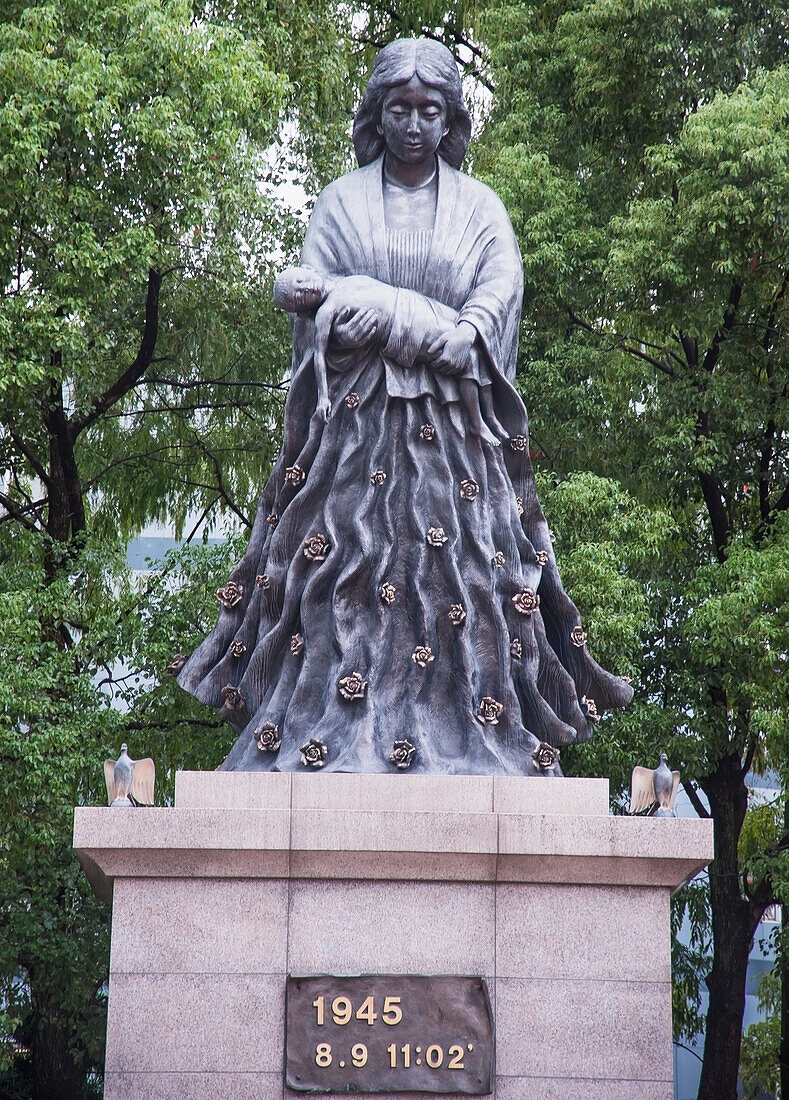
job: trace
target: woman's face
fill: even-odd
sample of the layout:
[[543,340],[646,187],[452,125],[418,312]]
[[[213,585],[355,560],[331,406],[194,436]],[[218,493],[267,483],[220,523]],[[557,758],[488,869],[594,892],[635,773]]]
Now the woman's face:
[[447,132],[448,113],[446,100],[440,91],[425,84],[415,75],[408,83],[389,89],[383,101],[379,132],[383,135],[388,153],[405,164],[418,165],[433,157],[443,137]]

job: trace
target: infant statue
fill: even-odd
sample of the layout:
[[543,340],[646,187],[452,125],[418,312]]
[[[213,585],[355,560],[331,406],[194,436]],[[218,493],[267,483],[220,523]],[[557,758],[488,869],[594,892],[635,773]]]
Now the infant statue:
[[[386,344],[400,295],[409,293],[369,277],[357,275],[341,277],[325,275],[306,267],[295,266],[284,270],[275,281],[274,300],[278,308],[301,315],[315,314],[315,337],[312,357],[318,394],[316,413],[325,422],[331,414],[327,377],[326,356],[334,325],[349,324],[354,337],[362,343],[374,336],[382,347]],[[457,379],[460,399],[466,409],[471,434],[497,446],[508,435],[494,414],[489,373],[483,362],[483,355],[475,345],[471,350],[470,367]],[[454,328],[457,316],[454,310],[437,302],[431,302],[435,324],[427,330],[419,358],[428,364],[449,329]]]

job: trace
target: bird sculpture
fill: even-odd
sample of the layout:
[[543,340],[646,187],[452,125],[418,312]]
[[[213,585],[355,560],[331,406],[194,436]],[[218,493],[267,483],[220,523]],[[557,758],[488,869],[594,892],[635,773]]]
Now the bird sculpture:
[[681,773],[669,769],[666,753],[661,753],[659,766],[654,770],[640,766],[634,767],[631,780],[630,814],[639,813],[652,806],[651,816],[662,817],[677,817],[674,808]]
[[115,807],[143,804],[152,805],[154,800],[155,766],[152,758],[146,758],[134,761],[130,758],[127,751],[127,743],[122,743],[120,756],[117,761],[105,760],[104,769],[109,805]]

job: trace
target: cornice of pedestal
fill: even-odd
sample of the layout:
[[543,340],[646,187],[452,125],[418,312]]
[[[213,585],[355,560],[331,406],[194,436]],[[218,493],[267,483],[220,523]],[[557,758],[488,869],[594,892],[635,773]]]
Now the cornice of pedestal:
[[[205,773],[206,779],[194,779],[198,772],[178,775],[176,807],[127,809],[80,807],[75,810],[74,849],[97,895],[110,899],[115,877],[299,878],[552,883],[678,888],[712,859],[712,822],[703,820],[643,818],[607,815],[607,780],[537,779],[461,776],[302,776],[238,773]],[[220,805],[206,805],[212,790]]]

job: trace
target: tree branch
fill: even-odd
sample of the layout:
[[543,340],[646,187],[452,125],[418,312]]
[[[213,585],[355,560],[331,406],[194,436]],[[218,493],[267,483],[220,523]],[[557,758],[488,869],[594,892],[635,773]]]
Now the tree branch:
[[150,385],[166,385],[175,389],[188,390],[206,386],[223,386],[229,388],[258,388],[267,390],[273,393],[280,393],[287,392],[290,384],[285,382],[275,383],[269,383],[251,380],[247,381],[227,381],[223,379],[200,379],[196,381],[186,381],[182,379],[172,379],[157,377],[146,380]]
[[693,784],[690,780],[683,780],[682,785],[694,809],[699,817],[705,819],[709,819],[712,815],[706,808],[702,802]]
[[143,331],[138,352],[134,360],[107,390],[94,400],[89,411],[83,417],[72,420],[68,426],[73,440],[129,391],[139,380],[151,364],[158,334],[159,314],[159,301],[162,278],[161,272],[151,268],[148,275],[148,284]]
[[761,345],[766,354],[769,352],[772,346],[774,338],[778,331],[776,324],[777,309],[784,297],[789,286],[789,269],[785,274],[780,287],[772,299],[771,306],[763,339]]
[[774,511],[782,511],[789,508],[789,486],[788,484],[773,507]]
[[[172,731],[173,722],[164,723],[151,721],[147,722],[139,721],[126,723],[124,729],[135,731],[152,730]],[[181,717],[177,719],[177,724],[206,728],[219,729],[227,725],[224,721],[213,722],[209,720],[193,719]]]
[[624,341],[620,341],[615,347],[648,363],[668,376],[675,377],[675,372],[671,366],[665,362],[661,362],[654,357],[638,349],[626,344]]
[[699,1062],[703,1064],[703,1058],[695,1051],[691,1048],[684,1044],[675,1040],[674,1045],[686,1051],[691,1054],[698,1059]]
[[[675,372],[670,363],[661,360],[627,343],[627,337],[616,335],[616,342],[610,345],[611,349],[621,350],[650,364],[663,373],[671,377],[675,377]],[[590,333],[598,335],[603,335],[591,323],[575,314],[572,309],[568,309],[568,314],[572,323]],[[665,350],[643,341],[639,341],[645,347],[651,347],[655,350]],[[668,357],[676,360],[676,356],[669,352]]]
[[[48,504],[48,496],[35,501],[33,501],[21,507],[17,504],[15,514],[11,515],[0,516],[0,524],[17,518],[17,514],[26,518],[28,514],[34,514],[41,524],[40,510]],[[34,529],[39,530],[34,524]]]
[[51,489],[52,485],[52,481],[44,465],[32,450],[20,436],[11,427],[5,426],[9,436],[17,448],[27,459],[34,471],[41,481],[46,487]]
[[[720,484],[717,478],[697,467],[697,474],[712,527],[713,537],[717,557],[720,563],[725,562],[727,546],[729,539],[729,521]],[[695,435],[697,439],[704,438],[709,439],[711,435],[709,424],[706,413],[702,410],[697,415]]]
[[734,326],[743,288],[742,283],[734,282],[731,288],[728,302],[724,312],[724,319],[722,324],[716,332],[712,342],[704,357],[702,367],[708,374],[713,372],[719,360],[721,347],[725,339],[731,332]]
[[766,357],[765,369],[770,393],[770,414],[765,428],[763,443],[760,456],[759,477],[759,499],[760,513],[763,529],[769,524],[770,516],[769,494],[770,488],[770,467],[774,454],[774,445],[777,429],[775,414],[776,397],[775,380],[775,369],[770,357],[773,341],[778,331],[776,323],[778,306],[784,297],[789,283],[789,270],[783,277],[781,286],[773,297],[764,336],[761,345]]
[[742,773],[743,779],[750,772],[757,746],[757,737],[754,736],[746,752],[745,758],[742,765]]
[[18,522],[28,530],[35,532],[39,530],[38,526],[25,515],[16,507],[15,502],[4,493],[0,492],[0,502],[6,510],[8,514],[7,518],[11,518]]
[[755,931],[768,905],[776,903],[776,897],[772,877],[768,874],[765,878],[761,879],[752,892],[749,887],[746,891],[748,900],[751,935]]
[[[216,455],[206,447],[197,436],[196,441],[199,448],[212,464],[215,471],[217,482],[217,488],[222,498],[230,509],[244,524],[248,528],[252,528],[252,523],[237,506],[230,496],[225,485],[220,464]],[[206,488],[209,486],[201,486]]]
[[209,514],[222,497],[217,497],[212,501],[203,509],[203,510],[200,516],[190,532],[183,542],[187,545],[191,544],[192,540],[196,534],[200,526],[207,518]]

